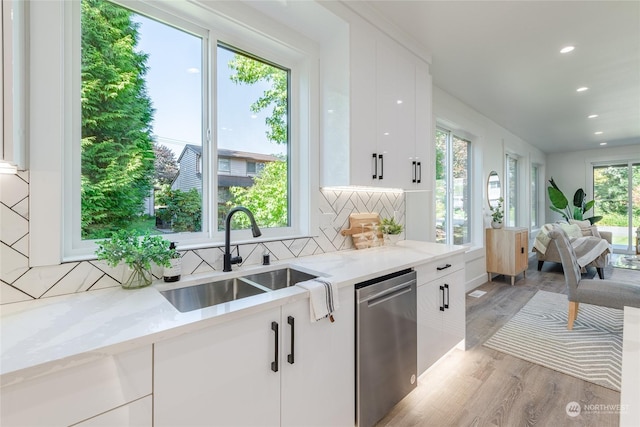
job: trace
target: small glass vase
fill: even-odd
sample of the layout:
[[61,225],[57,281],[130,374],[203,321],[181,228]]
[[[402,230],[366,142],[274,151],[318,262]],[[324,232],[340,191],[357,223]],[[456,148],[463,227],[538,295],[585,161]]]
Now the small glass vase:
[[503,222],[499,222],[493,221],[491,223],[492,228],[497,229],[499,229],[503,227]]
[[150,269],[145,268],[143,265],[136,264],[131,267],[126,267],[124,272],[123,279],[121,286],[125,289],[134,289],[146,287],[152,284],[153,277]]

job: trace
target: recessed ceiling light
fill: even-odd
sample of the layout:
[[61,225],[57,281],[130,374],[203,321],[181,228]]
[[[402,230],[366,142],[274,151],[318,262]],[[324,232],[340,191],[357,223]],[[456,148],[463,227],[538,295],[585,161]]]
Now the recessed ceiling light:
[[604,146],[607,145],[607,142],[603,142],[599,143],[600,146]]
[[566,46],[560,50],[560,53],[568,53],[574,50],[576,48],[573,46]]
[[586,87],[582,86],[584,87],[579,87],[579,88],[575,90],[578,92],[583,92],[589,89],[590,88]]
[[597,118],[598,116],[598,114],[592,114],[587,117],[590,119]]
[[400,100],[398,100],[395,102],[399,105],[403,103],[403,101],[399,99]]
[[603,134],[603,131],[598,131],[594,132],[595,135],[599,135]]

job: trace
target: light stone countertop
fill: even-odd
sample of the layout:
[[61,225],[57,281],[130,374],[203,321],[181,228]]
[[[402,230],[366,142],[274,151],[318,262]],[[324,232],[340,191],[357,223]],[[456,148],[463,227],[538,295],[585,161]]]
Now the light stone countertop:
[[307,291],[295,286],[180,314],[158,291],[166,289],[187,286],[284,267],[292,267],[327,277],[339,287],[347,286],[399,270],[432,261],[449,260],[451,256],[465,251],[466,247],[414,241],[403,241],[394,246],[336,252],[275,263],[268,267],[258,266],[242,267],[229,273],[212,273],[188,276],[179,282],[169,284],[159,281],[147,288],[127,290],[118,287],[54,297],[0,306],[0,385],[5,386],[103,357],[136,348],[219,323],[231,321],[239,317],[280,306],[309,296]]

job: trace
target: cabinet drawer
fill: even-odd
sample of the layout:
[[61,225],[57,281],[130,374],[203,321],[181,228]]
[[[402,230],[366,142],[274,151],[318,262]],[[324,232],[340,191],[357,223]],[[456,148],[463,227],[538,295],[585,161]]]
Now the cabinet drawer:
[[440,278],[464,268],[464,254],[459,254],[452,257],[436,262],[431,262],[416,266],[414,269],[417,274],[417,284],[420,286],[433,280]]
[[151,345],[112,356],[106,356],[97,360],[0,388],[2,406],[0,425],[5,426],[25,425],[34,426],[70,425],[97,415],[150,394],[152,390],[152,352]]

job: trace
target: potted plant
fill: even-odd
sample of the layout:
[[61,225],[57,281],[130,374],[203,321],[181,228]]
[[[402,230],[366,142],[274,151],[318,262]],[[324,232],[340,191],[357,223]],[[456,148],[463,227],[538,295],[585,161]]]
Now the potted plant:
[[129,271],[123,276],[122,287],[128,289],[139,288],[148,286],[152,283],[151,262],[164,267],[169,267],[171,259],[175,257],[177,253],[175,249],[170,247],[170,242],[159,236],[152,236],[148,233],[142,234],[134,231],[122,230],[113,234],[111,238],[97,242],[98,248],[96,252],[98,260],[105,260],[109,266],[115,267],[122,263],[128,267]]
[[586,194],[582,188],[579,188],[574,194],[572,202],[572,206],[570,206],[569,201],[557,185],[553,179],[553,176],[549,181],[548,193],[551,204],[550,209],[561,214],[566,221],[573,219],[578,220],[589,220],[591,224],[594,224],[603,218],[602,216],[595,216],[584,218],[584,214],[585,214],[594,207],[595,201],[593,200],[586,202]]
[[490,206],[492,220],[491,224],[492,228],[502,228],[503,224],[503,215],[502,204],[504,200],[502,197],[500,197],[496,206]]
[[385,243],[386,244],[394,245],[398,241],[403,230],[403,226],[396,222],[394,218],[383,218],[378,228],[381,233],[383,234]]

